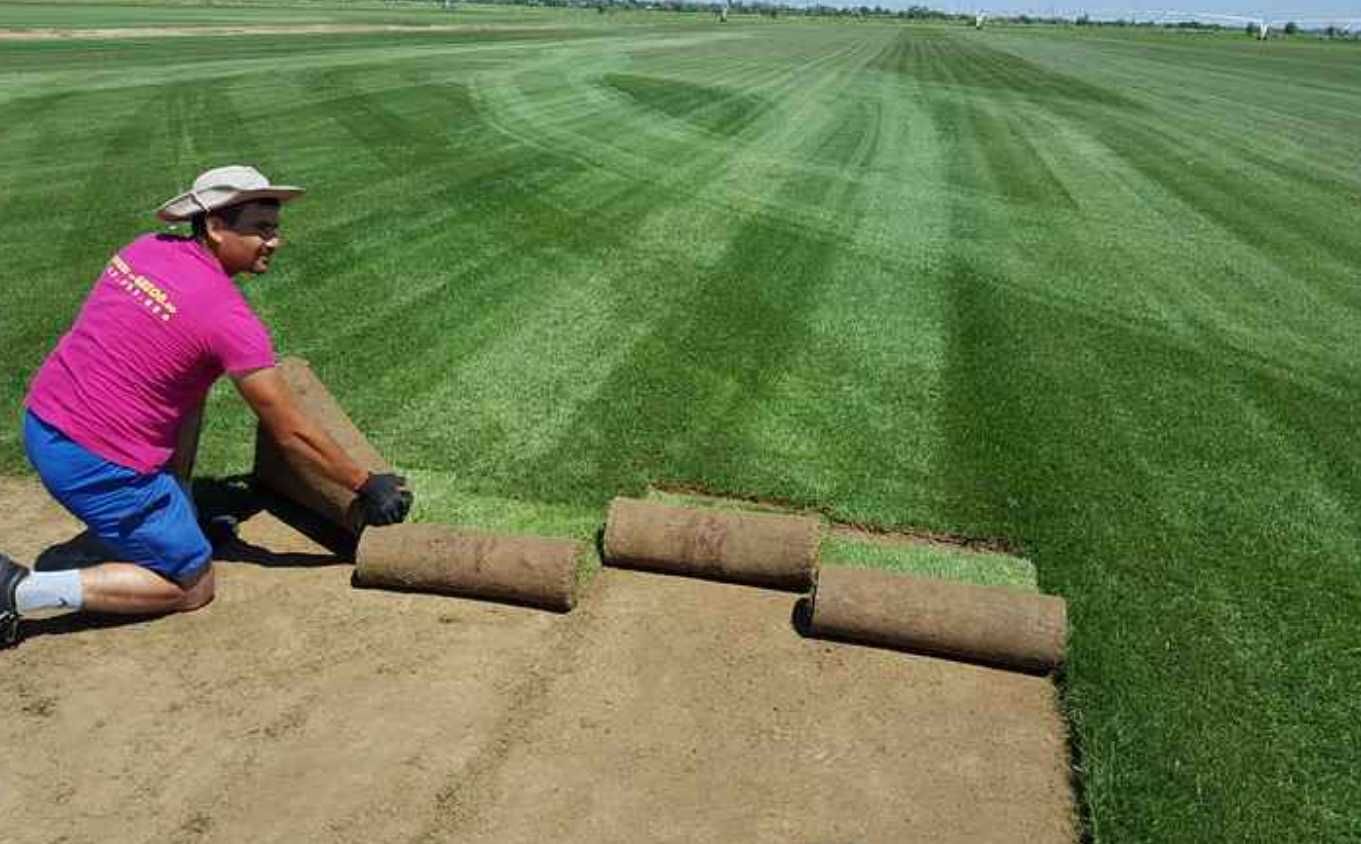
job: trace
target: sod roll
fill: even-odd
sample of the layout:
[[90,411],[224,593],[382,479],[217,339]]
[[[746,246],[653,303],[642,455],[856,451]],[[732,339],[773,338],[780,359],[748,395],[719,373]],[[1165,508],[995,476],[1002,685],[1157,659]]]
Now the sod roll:
[[175,450],[167,466],[186,489],[190,489],[197,457],[203,419],[204,403],[200,402],[185,417],[177,434]]
[[678,507],[618,497],[611,503],[603,544],[604,560],[609,565],[797,591],[807,590],[812,585],[816,567],[821,525],[816,518]]
[[464,531],[438,524],[414,524],[366,529],[361,537],[356,555],[355,584],[362,586],[438,593],[535,606],[565,612],[574,606],[577,560],[585,548],[575,541],[522,536],[503,536]]
[[829,567],[821,571],[813,598],[809,630],[814,636],[867,643],[903,650],[985,663],[1039,673],[1049,672],[1063,662],[1067,632],[1066,603],[1060,598],[999,587],[988,587],[908,576],[889,572],[845,567]]
[[[290,458],[262,424],[257,430],[254,472],[257,483],[277,494],[320,515],[329,521],[353,533],[358,533],[363,526],[354,491],[328,479],[303,462]],[[296,398],[303,413],[323,428],[362,467],[374,473],[392,472],[390,466],[355,426],[306,361],[291,357],[279,362],[279,371]]]

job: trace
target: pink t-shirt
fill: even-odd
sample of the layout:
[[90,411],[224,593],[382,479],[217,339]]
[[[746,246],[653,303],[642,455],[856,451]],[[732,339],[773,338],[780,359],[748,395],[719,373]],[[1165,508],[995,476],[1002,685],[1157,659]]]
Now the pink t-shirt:
[[222,372],[236,374],[276,365],[270,335],[213,254],[192,239],[166,235],[144,235],[115,255],[98,279],[70,331],[62,337],[35,377],[25,405],[37,416],[89,450],[110,461],[145,474],[158,470],[171,459],[182,420],[196,407]]

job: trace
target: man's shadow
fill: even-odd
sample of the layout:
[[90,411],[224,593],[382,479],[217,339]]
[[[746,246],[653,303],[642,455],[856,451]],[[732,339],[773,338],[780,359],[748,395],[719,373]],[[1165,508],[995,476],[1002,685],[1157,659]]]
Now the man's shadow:
[[[199,478],[192,482],[192,494],[201,527],[212,545],[214,561],[241,562],[268,567],[308,567],[351,564],[358,541],[354,536],[296,505],[256,488],[250,475],[236,475],[222,478]],[[87,529],[65,541],[46,547],[35,559],[33,568],[37,571],[83,569],[116,559],[116,555]],[[327,550],[323,553],[308,551],[277,551],[248,541],[237,533],[237,527],[262,512],[267,512]],[[24,621],[24,638],[136,624],[160,617],[156,615],[122,615],[83,612],[47,619]]]
[[[255,486],[251,475],[236,475],[223,478],[195,479],[192,491],[200,522],[214,548],[214,560],[250,563],[266,567],[309,567],[353,563],[357,540],[354,535],[299,506]],[[237,533],[235,527],[265,511],[276,519],[324,548],[328,552],[278,550],[251,543]]]

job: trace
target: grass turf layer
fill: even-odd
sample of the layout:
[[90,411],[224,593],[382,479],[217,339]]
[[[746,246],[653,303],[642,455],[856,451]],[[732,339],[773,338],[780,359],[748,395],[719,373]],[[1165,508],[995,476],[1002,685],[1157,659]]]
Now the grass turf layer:
[[[152,223],[149,211],[210,164],[242,160],[312,190],[283,217],[289,242],[269,276],[244,285],[284,352],[307,355],[364,429],[417,483],[421,516],[505,529],[586,535],[610,498],[664,482],[818,508],[844,521],[1008,538],[1037,566],[1041,588],[1068,598],[1072,635],[1064,692],[1081,750],[1089,824],[1096,840],[1346,840],[1360,835],[1361,668],[1361,452],[1357,451],[1359,288],[1361,65],[1350,45],[1096,33],[666,19],[514,12],[497,33],[194,39],[0,45],[1,403],[16,418],[25,386],[112,250]],[[250,422],[227,387],[211,401],[203,468],[224,474],[249,465]],[[16,424],[0,431],[0,468],[24,471]],[[108,8],[56,7],[74,24],[107,25]]]
[[1038,590],[1035,568],[1026,560],[999,553],[985,553],[926,542],[884,541],[835,535],[825,536],[820,551],[821,564],[883,569],[921,577],[1033,591]]
[[[1038,590],[1036,570],[1028,560],[994,550],[981,550],[923,537],[871,533],[834,525],[817,513],[802,512],[798,514],[817,518],[824,524],[818,557],[820,565],[838,565],[889,570],[922,577],[950,580],[987,586],[1003,586],[1031,591]],[[753,502],[650,488],[643,497],[673,506],[772,513],[797,513],[776,503]],[[581,536],[582,524],[571,527],[564,521],[559,528]],[[516,508],[512,505],[506,509],[513,514]]]
[[514,18],[519,10],[461,5],[456,12],[439,8],[434,3],[406,2],[398,4],[376,0],[236,0],[228,3],[199,0],[83,0],[79,3],[51,2],[47,0],[0,0],[0,29],[52,28],[57,29],[263,25],[268,26],[328,24],[445,25],[491,18],[500,24]]

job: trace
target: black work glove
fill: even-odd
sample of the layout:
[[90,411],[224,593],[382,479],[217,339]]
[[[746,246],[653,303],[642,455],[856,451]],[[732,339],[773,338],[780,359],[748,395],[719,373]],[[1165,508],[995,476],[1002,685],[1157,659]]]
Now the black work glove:
[[371,473],[357,492],[362,513],[366,524],[374,526],[390,525],[402,522],[408,514],[413,500],[412,493],[405,488],[406,481],[404,477],[393,474],[375,474]]

